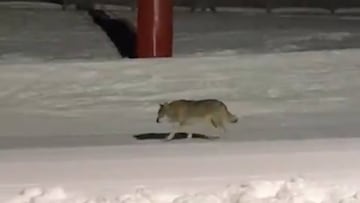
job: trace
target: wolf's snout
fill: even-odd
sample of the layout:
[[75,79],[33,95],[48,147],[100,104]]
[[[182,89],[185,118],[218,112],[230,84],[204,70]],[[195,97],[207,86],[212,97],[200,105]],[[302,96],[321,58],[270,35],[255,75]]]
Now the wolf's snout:
[[156,123],[160,123],[160,118],[158,117],[157,116]]

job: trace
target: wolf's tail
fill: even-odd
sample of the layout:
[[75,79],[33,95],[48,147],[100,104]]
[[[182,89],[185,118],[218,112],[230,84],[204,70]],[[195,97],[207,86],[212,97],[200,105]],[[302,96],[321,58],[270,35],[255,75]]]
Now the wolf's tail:
[[237,123],[238,121],[238,117],[230,112],[229,113],[228,109],[226,109],[227,119],[230,123]]
[[228,118],[229,122],[233,123],[237,123],[238,121],[238,117],[230,113],[229,112]]

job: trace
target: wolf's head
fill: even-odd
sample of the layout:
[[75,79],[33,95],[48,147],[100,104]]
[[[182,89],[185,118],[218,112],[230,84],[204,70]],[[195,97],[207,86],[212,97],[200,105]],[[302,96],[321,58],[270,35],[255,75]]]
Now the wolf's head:
[[159,104],[159,110],[158,110],[156,122],[159,123],[160,123],[160,119],[163,118],[166,114],[168,106],[168,104],[166,101],[165,103]]

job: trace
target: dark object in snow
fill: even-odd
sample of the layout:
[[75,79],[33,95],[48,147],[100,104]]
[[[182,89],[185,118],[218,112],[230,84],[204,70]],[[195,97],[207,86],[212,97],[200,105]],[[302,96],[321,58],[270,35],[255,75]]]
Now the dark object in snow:
[[87,12],[92,18],[95,23],[101,27],[103,31],[105,31],[107,35],[116,47],[119,53],[122,57],[133,58],[137,58],[136,51],[136,32],[134,27],[128,20],[119,18],[113,19],[109,16],[102,10],[91,9]]
[[214,0],[194,0],[190,7],[190,12],[194,12],[198,9],[196,8],[200,8],[202,12],[204,12],[208,9],[214,13],[216,13],[217,12],[215,2]]

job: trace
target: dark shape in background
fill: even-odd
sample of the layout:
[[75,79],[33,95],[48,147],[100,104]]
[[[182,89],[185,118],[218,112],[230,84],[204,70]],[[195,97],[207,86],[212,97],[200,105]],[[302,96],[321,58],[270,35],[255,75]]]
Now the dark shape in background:
[[95,23],[100,26],[114,44],[116,47],[120,55],[125,58],[137,58],[136,49],[136,32],[134,27],[128,20],[120,18],[113,19],[109,16],[102,10],[91,9],[87,12],[92,18]]

